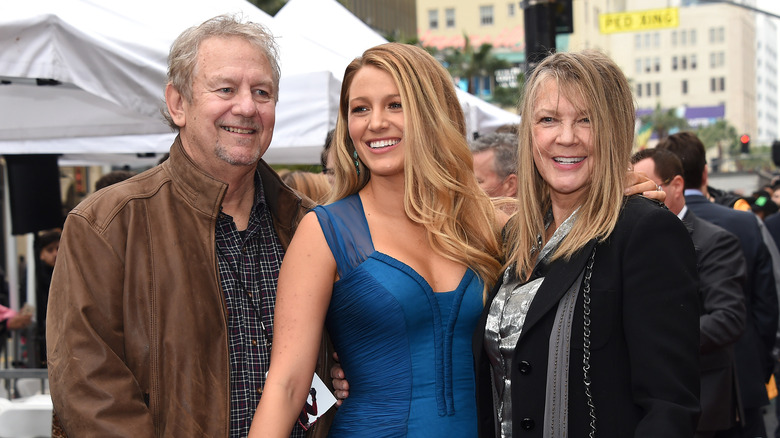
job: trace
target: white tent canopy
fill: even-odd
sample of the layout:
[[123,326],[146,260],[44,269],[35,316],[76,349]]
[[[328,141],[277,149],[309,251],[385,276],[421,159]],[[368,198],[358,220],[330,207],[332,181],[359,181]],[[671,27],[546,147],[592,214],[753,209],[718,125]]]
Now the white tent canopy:
[[[359,56],[367,49],[388,41],[377,33],[354,15],[336,0],[289,0],[274,17],[274,22],[282,28],[296,28],[301,35],[309,40],[330,48],[340,57],[348,60],[339,68],[333,71],[334,75],[341,80],[343,76],[343,71],[351,60]],[[468,132],[472,138],[475,133],[483,135],[491,132],[503,125],[519,123],[519,116],[504,110],[462,90],[457,89],[458,97],[465,114]]]
[[[144,0],[95,2],[91,0],[28,0],[0,3],[0,154],[56,153],[71,157],[116,154],[166,153],[174,136],[160,115],[170,45],[180,32],[213,16],[224,13],[237,13],[269,27],[279,43],[282,74],[276,124],[273,141],[265,157],[271,163],[316,163],[327,131],[335,125],[341,79],[346,65],[366,49],[386,41],[334,0],[290,0],[276,17],[271,17],[244,0]],[[488,132],[503,124],[517,122],[519,117],[461,91],[460,95],[470,132]]]
[[[24,2],[4,2],[0,8],[0,112],[0,154],[33,153],[87,154],[167,152],[174,135],[160,116],[166,72],[166,59],[171,43],[181,31],[220,13],[237,13],[268,26],[278,39],[282,76],[274,140],[267,156],[271,162],[316,162],[327,131],[335,122],[339,83],[330,73],[344,64],[343,60],[291,32],[279,32],[271,17],[244,0],[197,1],[179,0],[146,0],[94,2],[87,0],[28,0]],[[39,85],[37,79],[44,79],[43,84],[60,83],[56,85]]]

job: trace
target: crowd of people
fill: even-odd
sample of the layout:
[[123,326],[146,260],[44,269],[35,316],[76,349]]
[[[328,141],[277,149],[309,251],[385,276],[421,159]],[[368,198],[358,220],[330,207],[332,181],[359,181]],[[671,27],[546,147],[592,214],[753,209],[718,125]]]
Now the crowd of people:
[[[597,50],[549,54],[527,77],[519,109],[522,123],[468,141],[464,116],[450,75],[432,55],[413,44],[389,43],[368,49],[345,68],[335,129],[324,140],[321,172],[275,172],[262,158],[272,140],[280,76],[276,42],[265,26],[223,14],[183,31],[169,51],[164,116],[177,135],[165,160],[141,175],[119,175],[70,211],[61,234],[43,316],[51,393],[59,431],[66,436],[343,437],[767,437],[762,415],[780,347],[778,315],[780,215],[767,206],[775,196],[765,191],[729,205],[714,201],[716,190],[709,187],[704,147],[693,133],[678,133],[632,156],[636,110],[629,82],[615,62]],[[322,392],[314,399],[313,375],[337,396],[336,408],[326,409]]]

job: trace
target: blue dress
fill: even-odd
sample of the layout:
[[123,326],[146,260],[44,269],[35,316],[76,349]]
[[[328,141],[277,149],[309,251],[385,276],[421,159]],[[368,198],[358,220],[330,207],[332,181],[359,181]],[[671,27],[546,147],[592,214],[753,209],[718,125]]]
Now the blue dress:
[[374,249],[361,200],[357,194],[314,210],[337,264],[339,279],[335,284],[326,319],[326,325],[350,385],[350,395],[339,408],[330,431],[330,437],[422,437],[471,438],[477,435],[475,391],[471,338],[482,310],[483,282],[468,268],[455,291],[435,293],[425,279],[407,265]]

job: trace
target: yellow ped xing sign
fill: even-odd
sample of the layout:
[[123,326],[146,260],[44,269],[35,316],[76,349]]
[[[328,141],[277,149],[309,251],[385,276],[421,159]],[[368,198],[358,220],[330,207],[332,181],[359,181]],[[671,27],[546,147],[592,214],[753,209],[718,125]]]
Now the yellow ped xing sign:
[[679,26],[679,12],[678,8],[666,8],[659,9],[619,13],[599,14],[599,26],[601,34],[608,34],[622,32],[633,32],[647,30],[666,28],[675,28]]

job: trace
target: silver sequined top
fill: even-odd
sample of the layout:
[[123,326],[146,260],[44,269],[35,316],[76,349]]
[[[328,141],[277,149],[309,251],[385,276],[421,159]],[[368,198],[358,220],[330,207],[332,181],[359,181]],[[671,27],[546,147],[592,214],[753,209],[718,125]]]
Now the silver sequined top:
[[[510,372],[513,353],[532,302],[539,288],[544,280],[543,276],[524,283],[510,268],[503,273],[503,282],[491,304],[487,319],[484,340],[485,349],[491,363],[493,382],[494,407],[499,426],[496,434],[502,438],[510,438],[512,434],[512,414]],[[537,262],[537,266],[547,262],[560,242],[570,231],[576,218],[576,211],[563,222],[544,246]]]

